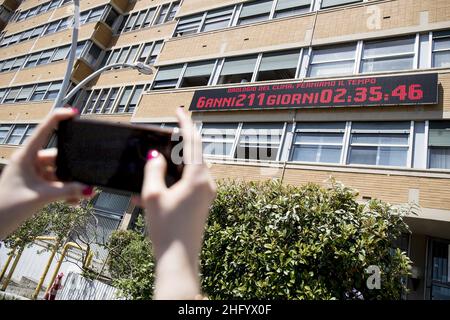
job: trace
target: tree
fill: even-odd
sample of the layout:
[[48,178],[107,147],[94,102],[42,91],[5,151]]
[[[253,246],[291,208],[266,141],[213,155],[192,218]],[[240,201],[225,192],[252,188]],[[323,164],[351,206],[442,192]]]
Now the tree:
[[[218,195],[212,207],[206,230],[201,256],[202,289],[211,299],[345,299],[351,297],[353,292],[361,293],[365,299],[400,299],[405,287],[401,279],[408,275],[411,262],[404,252],[393,248],[393,241],[404,232],[410,232],[402,217],[411,212],[412,208],[394,206],[375,200],[363,204],[357,202],[357,192],[334,181],[326,188],[312,183],[301,187],[283,185],[279,181],[251,182],[221,181],[218,186]],[[109,263],[111,270],[121,271],[112,273],[116,284],[129,298],[138,299],[151,298],[153,279],[153,259],[149,253],[151,247],[142,233],[131,230],[112,235],[111,243],[121,248]],[[367,282],[372,274],[366,271],[371,265],[379,269],[381,290],[367,288]],[[133,272],[126,273],[127,264]]]
[[[84,228],[87,223],[89,218],[93,216],[93,207],[84,201],[75,207],[64,202],[56,202],[49,204],[31,218],[26,221],[12,234],[4,240],[5,246],[11,249],[19,248],[19,252],[23,251],[26,247],[30,245],[40,236],[52,236],[56,239],[52,245],[48,248],[57,251],[63,246],[70,236],[77,233],[77,230]],[[87,255],[83,255],[83,262],[87,259]]]
[[135,228],[132,230],[118,230],[113,233],[108,244],[109,253],[110,257],[108,261],[109,271],[114,281],[114,285],[119,288],[124,296],[131,297],[138,300],[150,298],[152,296],[154,279],[153,276],[155,265],[150,242],[148,241],[144,231],[144,222],[142,216],[138,216]]

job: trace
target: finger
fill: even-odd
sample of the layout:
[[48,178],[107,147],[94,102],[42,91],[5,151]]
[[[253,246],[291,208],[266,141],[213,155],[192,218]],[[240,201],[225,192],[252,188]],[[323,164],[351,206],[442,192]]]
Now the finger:
[[195,176],[197,170],[199,166],[203,164],[203,160],[202,145],[200,136],[195,127],[192,121],[189,117],[185,111],[180,108],[177,111],[177,117],[179,121],[180,126],[183,138],[183,154],[185,165],[184,174],[191,174]]
[[51,149],[47,149],[39,150],[37,154],[37,166],[42,167],[51,166],[55,166],[57,154],[57,149],[55,148],[49,148]]
[[44,180],[49,181],[59,181],[58,177],[56,176],[54,167],[44,167],[38,171],[38,173]]
[[167,163],[164,157],[160,153],[155,150],[151,150],[147,157],[148,161],[145,167],[144,175],[144,179],[142,191],[142,199],[145,201],[150,201],[161,194],[167,187],[165,180],[166,171],[167,167]]
[[53,182],[49,184],[45,191],[43,197],[47,199],[47,201],[51,201],[66,200],[84,198],[90,198],[94,196],[94,192],[93,188],[77,182],[63,183],[65,182],[56,181],[58,182]]
[[136,196],[132,196],[131,201],[131,203],[135,206],[142,208],[144,207],[142,199],[140,196],[138,196],[134,195]]
[[68,108],[61,108],[56,110],[48,116],[46,120],[37,127],[34,133],[28,140],[24,148],[23,147],[25,157],[30,158],[35,157],[38,151],[44,147],[48,142],[51,135],[57,127],[59,122],[65,120],[72,118],[76,116],[78,112],[74,109]]

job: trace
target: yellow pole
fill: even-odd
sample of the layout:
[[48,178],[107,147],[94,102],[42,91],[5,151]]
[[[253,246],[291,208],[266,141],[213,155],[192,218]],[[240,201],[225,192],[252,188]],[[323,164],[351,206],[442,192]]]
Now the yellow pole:
[[14,247],[11,251],[5,265],[2,270],[0,274],[0,284],[4,276],[5,275],[11,261],[14,255],[15,255],[16,247]]
[[[72,242],[67,242],[64,246],[61,256],[56,266],[56,268],[53,274],[48,286],[47,287],[46,294],[50,290],[57,276],[63,261],[66,255],[69,248],[75,248],[83,251],[88,249],[81,247],[81,246],[77,244]],[[89,256],[88,256],[89,264],[92,258],[89,258]],[[88,255],[90,255],[91,253],[89,250]]]
[[[47,275],[52,262],[57,251],[59,246],[59,242],[56,242],[53,247],[51,254],[48,260],[47,264],[36,288],[33,294],[32,298],[33,300],[37,299],[38,295],[41,290],[43,283]],[[51,239],[46,239],[49,240]]]
[[24,247],[21,247],[17,255],[9,272],[8,275],[5,280],[1,289],[0,289],[1,291],[5,291],[10,281],[15,270],[19,260],[24,250]]

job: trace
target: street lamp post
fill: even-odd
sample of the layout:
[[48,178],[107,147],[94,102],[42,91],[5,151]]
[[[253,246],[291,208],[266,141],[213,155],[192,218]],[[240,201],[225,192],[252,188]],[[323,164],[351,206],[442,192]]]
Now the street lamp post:
[[66,70],[60,91],[57,96],[54,103],[53,108],[58,108],[64,106],[62,103],[65,94],[69,84],[74,64],[76,54],[76,50],[78,41],[78,36],[80,24],[80,0],[73,0],[74,10],[74,18],[72,32],[72,40],[71,47],[68,59],[68,62]]
[[79,0],[73,0],[74,8],[74,19],[72,37],[72,42],[69,55],[67,68],[65,74],[61,88],[55,100],[53,109],[64,107],[69,100],[85,85],[103,72],[110,69],[123,67],[136,69],[142,73],[148,75],[154,74],[153,73],[152,67],[141,62],[133,63],[118,63],[105,66],[96,71],[83,80],[65,96],[70,81],[75,59],[78,41],[78,37],[80,22],[80,15]]

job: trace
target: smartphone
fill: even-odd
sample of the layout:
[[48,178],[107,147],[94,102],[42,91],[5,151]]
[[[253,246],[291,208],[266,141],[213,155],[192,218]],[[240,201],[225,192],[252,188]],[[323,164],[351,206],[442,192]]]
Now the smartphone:
[[[147,155],[150,150],[158,150],[167,162],[166,184],[170,186],[177,182],[181,177],[183,169],[183,165],[181,160],[182,140],[180,135],[174,134],[173,130],[156,127],[151,127],[123,124],[114,124],[106,122],[76,118],[60,122],[56,134],[58,152],[56,162],[56,174],[59,179],[66,182],[77,181],[85,184],[135,193],[140,193],[142,188],[144,173],[144,168],[147,161]],[[181,152],[174,152],[174,157],[171,157],[175,147]]]

